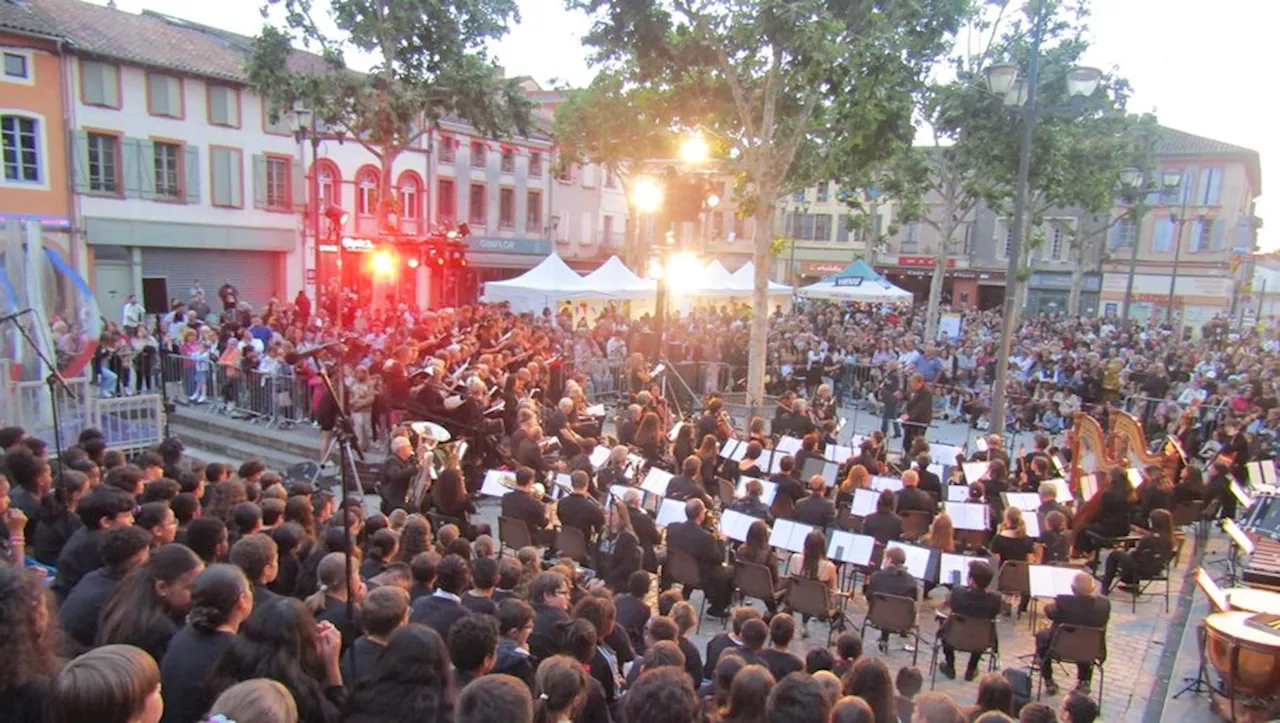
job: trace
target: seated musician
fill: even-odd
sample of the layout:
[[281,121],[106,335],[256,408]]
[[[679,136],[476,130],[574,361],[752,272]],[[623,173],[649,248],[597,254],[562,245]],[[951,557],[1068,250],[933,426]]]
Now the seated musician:
[[[789,435],[803,438],[807,437],[817,429],[815,424],[810,415],[807,402],[802,399],[798,399],[793,402],[789,430]],[[779,434],[775,425],[774,434]]]
[[787,455],[781,458],[779,465],[779,472],[770,477],[770,481],[778,485],[777,495],[786,496],[794,504],[805,496],[805,487],[795,476],[796,465],[793,456]]
[[[1036,653],[1040,661],[1040,668],[1046,692],[1051,696],[1058,695],[1059,689],[1052,679],[1053,667],[1047,656],[1052,637],[1060,626],[1067,625],[1105,629],[1109,621],[1110,603],[1107,599],[1096,595],[1097,584],[1094,578],[1086,572],[1080,572],[1072,579],[1072,595],[1061,595],[1045,606],[1045,614],[1052,622],[1051,627],[1036,633]],[[1077,664],[1077,692],[1088,696],[1091,691],[1092,665],[1087,663]]]
[[597,440],[589,437],[583,437],[578,450],[572,457],[567,458],[565,471],[570,474],[580,470],[588,476],[588,492],[592,497],[603,498],[603,493],[595,483],[596,472],[591,463],[590,454],[597,446]]
[[1050,463],[1046,457],[1032,457],[1028,467],[1020,474],[1019,489],[1026,491],[1038,489],[1039,483],[1044,480],[1050,479],[1049,468]]
[[878,457],[876,444],[873,438],[869,437],[861,442],[856,463],[873,474],[877,473],[881,470],[881,465]]
[[478,377],[472,377],[467,383],[467,394],[461,405],[453,412],[453,417],[461,424],[478,431],[483,429],[485,425],[484,413],[487,406],[488,396],[488,389],[486,383]]
[[1109,470],[1107,488],[1098,494],[1102,496],[1097,514],[1092,521],[1084,526],[1077,538],[1076,544],[1080,549],[1093,555],[1090,566],[1095,572],[1098,565],[1097,552],[1112,539],[1127,535],[1134,505],[1132,488],[1124,468],[1116,467]]
[[1132,522],[1139,527],[1146,527],[1153,511],[1159,509],[1171,512],[1174,506],[1174,499],[1171,481],[1167,479],[1163,469],[1157,465],[1147,465],[1142,471],[1144,482],[1138,492],[1138,505]]
[[[422,372],[424,382],[417,388],[416,399],[430,414],[442,414],[444,410],[444,364],[436,360],[430,360]],[[510,408],[514,410],[514,398]]]
[[466,539],[474,541],[478,536],[491,534],[490,525],[483,523],[471,523],[471,516],[477,512],[475,505],[468,495],[463,482],[463,477],[460,471],[454,468],[447,468],[441,471],[430,492],[430,499],[436,511],[443,515],[457,519],[462,523],[460,533]]
[[[615,500],[608,506],[608,514],[603,533],[596,548],[595,565],[600,577],[616,593],[628,591],[632,575],[641,569],[643,557],[638,538],[632,526],[630,510],[622,500]],[[564,499],[560,504],[562,521]]]
[[[969,563],[966,584],[955,586],[951,591],[945,604],[953,613],[977,620],[994,620],[1000,615],[1003,599],[999,593],[989,589],[995,577],[995,569],[988,563],[981,560],[975,560]],[[955,679],[955,650],[944,641],[942,645],[944,662],[938,670],[949,679]],[[972,652],[969,657],[964,676],[966,681],[973,681],[977,676],[980,653]]]
[[[794,577],[821,582],[832,592],[832,604],[836,602],[834,594],[838,589],[838,571],[836,565],[827,558],[827,543],[825,533],[820,529],[815,529],[806,535],[802,553],[792,553],[788,568]],[[802,630],[802,636],[807,638],[807,632],[803,632],[807,629],[808,615],[802,617],[805,626]]]
[[801,449],[795,454],[795,469],[803,470],[806,462],[810,459],[815,458],[821,459],[821,455],[817,452],[818,444],[818,439],[816,435],[810,434],[802,438],[801,445]]
[[942,482],[938,475],[928,469],[932,464],[932,457],[925,451],[913,457],[918,478],[918,488],[931,495],[936,503],[944,500],[944,494]]
[[902,475],[903,488],[896,493],[896,508],[899,513],[911,510],[925,512],[931,516],[936,513],[938,504],[937,500],[919,487],[918,470],[906,470]]
[[694,444],[694,430],[692,426],[688,424],[683,424],[679,429],[673,444],[673,449],[674,459],[678,460],[682,460],[696,452]]
[[569,457],[576,455],[581,448],[582,439],[571,425],[570,417],[574,409],[574,401],[566,397],[560,400],[556,408],[548,414],[546,418],[547,424],[546,433],[559,439],[562,447],[562,456]]
[[1206,516],[1216,519],[1234,518],[1237,510],[1237,500],[1230,488],[1231,478],[1228,466],[1222,462],[1215,461],[1209,467],[1205,493],[1206,509]]
[[683,501],[694,499],[700,499],[707,507],[711,505],[712,500],[697,480],[702,460],[696,455],[690,455],[682,461],[680,473],[672,477],[667,488],[666,496],[672,499]]
[[836,509],[834,504],[828,497],[828,487],[822,475],[813,475],[808,482],[809,494],[795,504],[793,518],[797,521],[823,528],[835,526],[836,516]]
[[606,491],[611,487],[616,485],[631,486],[631,481],[629,477],[627,468],[629,448],[622,443],[612,448],[607,459],[597,472],[597,485],[600,490]]
[[706,406],[702,414],[697,421],[695,438],[700,440],[709,435],[718,437],[717,432],[718,421],[720,413],[723,408],[723,399],[713,396],[707,401]]
[[775,411],[771,426],[771,432],[774,437],[792,434],[792,427],[794,415],[793,405],[796,399],[795,391],[786,390],[779,399],[778,406]]
[[421,471],[417,458],[414,453],[412,444],[407,437],[399,436],[391,440],[391,455],[384,461],[378,484],[378,491],[382,501],[381,508],[385,515],[396,509],[408,509],[408,495],[411,485]]
[[983,451],[978,451],[971,455],[970,461],[992,461],[999,460],[1003,462],[1007,471],[1010,462],[1010,458],[1008,454],[1004,449],[1004,438],[997,434],[991,434],[986,437],[987,445],[987,450]]
[[757,442],[750,442],[747,446],[743,459],[736,463],[729,460],[725,467],[726,477],[735,483],[743,476],[761,478],[766,474],[758,465],[759,458],[763,453],[763,449]]
[[1070,558],[1070,542],[1068,534],[1068,516],[1063,512],[1055,510],[1050,512],[1042,518],[1040,543],[1042,547],[1040,562],[1044,564],[1060,564],[1067,563]]
[[[991,540],[989,550],[1000,564],[1006,561],[1035,562],[1035,540],[1027,535],[1027,529],[1022,510],[1012,506],[1005,509],[1002,523],[998,532]],[[1020,615],[1029,607],[1030,596],[1024,593],[1021,597],[1018,611]]]
[[902,535],[902,520],[894,511],[894,493],[889,490],[882,490],[876,502],[876,511],[864,518],[862,526],[862,534],[873,537],[882,544],[892,541],[900,540]]
[[765,422],[763,418],[759,417],[753,417],[748,426],[748,441],[760,444],[763,449],[770,447],[770,441],[768,436],[765,432]]
[[1205,499],[1207,490],[1205,484],[1203,474],[1199,468],[1188,463],[1183,468],[1178,483],[1174,487],[1172,492],[1174,505]]
[[728,616],[727,608],[732,590],[732,572],[724,565],[725,551],[722,542],[704,527],[706,516],[706,507],[700,500],[694,499],[685,503],[686,521],[673,523],[667,527],[667,548],[682,550],[690,554],[698,563],[705,592],[710,606],[707,612],[713,617],[724,618]]
[[[772,586],[775,591],[779,589],[778,580],[778,560],[775,549],[769,545],[770,529],[767,523],[763,520],[757,520],[750,525],[746,537],[746,541],[739,546],[735,553],[735,559],[739,562],[745,562],[761,565],[769,571]],[[777,608],[777,599],[763,601],[771,615]]]
[[1069,521],[1070,515],[1065,506],[1056,501],[1057,493],[1055,485],[1045,482],[1041,482],[1037,490],[1040,503],[1036,511],[1040,525],[1041,531],[1045,529],[1044,521],[1050,512],[1059,512]]
[[1158,576],[1164,569],[1172,555],[1174,546],[1172,515],[1165,509],[1156,509],[1151,512],[1148,531],[1142,536],[1132,551],[1115,549],[1107,557],[1102,585],[1102,595],[1109,594],[1112,583],[1119,574],[1121,583],[1129,585],[1136,584],[1141,580]]
[[[885,567],[871,575],[864,586],[864,594],[869,600],[873,594],[884,594],[915,599],[919,594],[919,584],[906,568],[906,552],[897,547],[884,550]],[[888,648],[889,632],[882,630],[880,634],[879,649],[882,654],[887,653]]]
[[588,475],[580,469],[570,474],[572,493],[557,503],[557,515],[562,525],[580,530],[588,543],[594,540],[605,525],[604,512],[597,501],[590,496]]
[[[1033,449],[1029,452],[1020,456],[1017,461],[1016,468],[1020,477],[1029,472],[1033,472],[1034,459],[1043,459],[1045,463],[1044,472],[1048,472],[1052,464],[1050,457],[1050,450],[1052,442],[1051,438],[1043,433],[1035,433],[1033,440]],[[1040,476],[1026,489],[1034,489],[1036,484],[1047,477]]]
[[631,404],[626,408],[625,418],[618,423],[616,429],[619,444],[630,446],[635,443],[635,438],[642,415],[642,408],[637,404]]
[[819,444],[824,451],[830,447],[839,444],[838,437],[838,424],[833,420],[828,420],[822,423],[821,436]]
[[522,442],[527,439],[534,426],[537,426],[537,414],[530,401],[525,400],[518,403],[515,413],[516,426],[508,441],[509,449],[513,455],[518,451]]
[[641,506],[641,493],[637,490],[631,490],[625,493],[623,500],[626,505],[633,532],[636,536],[642,553],[642,568],[652,573],[658,570],[656,548],[661,542],[661,535],[653,518]]
[[651,412],[644,414],[636,434],[634,445],[639,451],[640,455],[651,464],[663,461],[667,454],[667,438],[660,428],[660,422],[658,414]]
[[715,435],[708,435],[701,438],[701,443],[695,453],[699,459],[699,469],[697,480],[709,494],[718,495],[719,491],[716,481],[717,470],[721,462],[719,456],[719,444]]
[[870,484],[870,474],[865,466],[855,463],[850,465],[840,485],[836,501],[838,507],[843,507],[851,504],[853,499],[855,490],[860,489],[868,489]]
[[551,545],[554,541],[554,531],[548,527],[549,519],[546,506],[535,495],[534,485],[535,477],[534,470],[526,466],[521,466],[516,469],[515,489],[501,498],[501,516],[521,520],[529,529],[533,543],[537,545]]
[[732,502],[728,509],[767,521],[772,521],[772,516],[769,505],[765,504],[761,498],[763,493],[763,486],[760,480],[754,479],[748,479],[745,485],[746,496]]
[[541,426],[534,424],[529,434],[514,452],[516,462],[532,469],[536,474],[538,480],[545,480],[547,474],[553,470],[551,462],[543,455],[543,442],[545,438]]

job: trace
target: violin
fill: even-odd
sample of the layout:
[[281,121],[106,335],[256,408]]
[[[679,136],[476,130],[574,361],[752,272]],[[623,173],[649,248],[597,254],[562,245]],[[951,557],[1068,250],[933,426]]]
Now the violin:
[[737,433],[732,421],[732,419],[727,410],[721,409],[717,415],[715,429],[716,436],[723,441],[730,439],[737,439]]

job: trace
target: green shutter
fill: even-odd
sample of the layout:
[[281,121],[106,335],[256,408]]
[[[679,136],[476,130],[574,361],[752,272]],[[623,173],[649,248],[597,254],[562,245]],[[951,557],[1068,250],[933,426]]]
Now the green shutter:
[[105,66],[96,62],[81,60],[80,67],[81,83],[85,102],[93,104],[106,104],[105,89]]
[[243,161],[242,152],[228,150],[227,154],[228,160],[228,186],[231,192],[230,204],[237,208],[243,206]]
[[183,171],[184,171],[185,200],[187,204],[195,205],[200,203],[200,150],[198,146],[186,145],[184,149]]
[[1208,222],[1212,224],[1211,236],[1212,250],[1216,252],[1222,251],[1224,246],[1225,220],[1217,219]]
[[267,204],[267,158],[259,153],[252,156],[253,168],[253,189],[254,207],[260,209],[266,208]]
[[293,204],[296,210],[301,210],[305,208],[307,201],[305,187],[305,173],[301,159],[294,159],[292,163],[291,176],[292,191],[291,189]]
[[74,192],[81,194],[88,193],[90,189],[89,172],[89,154],[88,133],[84,131],[74,131],[73,138],[74,153],[73,160],[73,174]]
[[154,142],[146,139],[139,139],[137,148],[139,175],[139,186],[140,196],[145,199],[154,199],[156,195]]
[[122,166],[122,176],[124,188],[124,196],[128,198],[137,198],[142,196],[142,185],[141,176],[146,167],[140,167],[141,154],[140,149],[140,141],[136,138],[125,137],[120,139],[119,147]]

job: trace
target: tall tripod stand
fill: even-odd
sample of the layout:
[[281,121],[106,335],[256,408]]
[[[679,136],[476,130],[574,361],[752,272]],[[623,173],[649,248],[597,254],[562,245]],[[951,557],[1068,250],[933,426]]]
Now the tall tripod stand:
[[57,483],[61,483],[63,466],[62,461],[63,452],[61,423],[59,411],[60,404],[59,389],[68,397],[75,399],[75,396],[66,381],[59,372],[55,361],[50,359],[45,352],[19,320],[23,316],[34,313],[34,309],[29,308],[0,318],[0,324],[11,322],[25,341],[33,350],[48,373],[44,380],[47,388],[51,409],[55,454],[58,461],[57,470]]

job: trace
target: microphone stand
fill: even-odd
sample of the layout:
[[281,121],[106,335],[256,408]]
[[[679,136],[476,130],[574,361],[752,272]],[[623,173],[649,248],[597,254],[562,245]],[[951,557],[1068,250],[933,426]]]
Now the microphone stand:
[[0,318],[0,323],[12,322],[22,337],[35,353],[38,359],[50,372],[44,379],[51,405],[55,454],[58,462],[56,484],[61,486],[64,466],[63,461],[62,430],[60,422],[58,388],[73,400],[77,398],[59,371],[55,362],[50,360],[38,343],[34,340],[30,333],[19,321],[20,317],[35,312],[29,308]]

